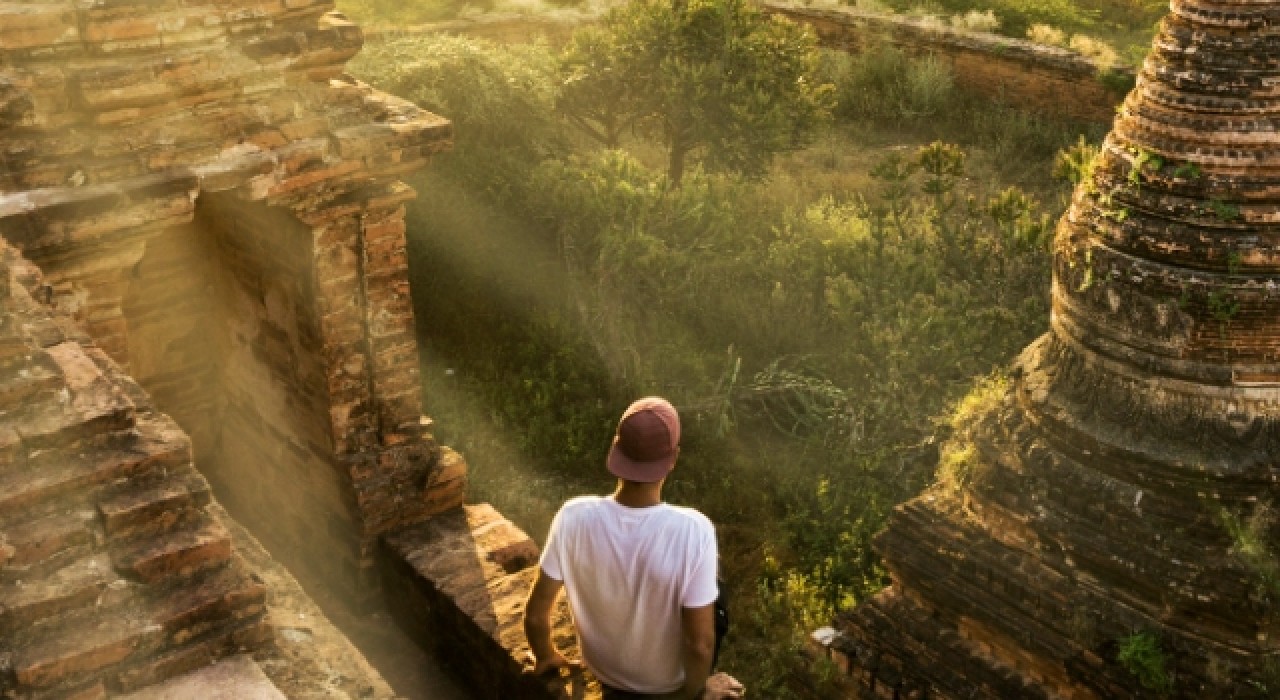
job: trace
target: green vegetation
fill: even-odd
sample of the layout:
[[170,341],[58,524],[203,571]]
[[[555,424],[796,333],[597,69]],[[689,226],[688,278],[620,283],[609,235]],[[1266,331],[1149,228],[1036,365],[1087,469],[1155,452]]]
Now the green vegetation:
[[1135,151],[1131,168],[1126,178],[1129,184],[1136,190],[1140,190],[1144,175],[1149,175],[1148,171],[1158,174],[1164,165],[1163,159],[1144,149],[1139,149]]
[[[1098,44],[1124,47],[1123,52],[1129,57],[1131,46],[1144,53],[1150,41],[1153,26],[1168,10],[1168,3],[1161,0],[1122,0],[1118,2],[1106,0],[929,0],[923,3],[918,0],[883,0],[888,7],[899,12],[963,18],[989,11],[994,18],[997,31],[1008,36],[1062,45],[1072,44],[1073,48],[1088,53]],[[1102,49],[1116,56],[1116,49]]]
[[1168,667],[1169,663],[1167,655],[1161,648],[1159,639],[1154,633],[1147,631],[1137,631],[1118,640],[1117,661],[1138,680],[1143,687],[1161,694],[1170,692],[1173,687],[1173,677]]
[[[441,441],[462,450],[472,465],[472,498],[493,503],[538,539],[565,497],[611,488],[602,457],[620,411],[638,394],[663,393],[681,409],[685,427],[681,459],[666,496],[705,511],[718,525],[728,595],[737,621],[721,665],[747,682],[755,698],[833,697],[833,670],[800,654],[808,630],[881,588],[886,579],[869,542],[894,505],[920,492],[934,477],[941,443],[998,402],[1003,380],[981,380],[976,395],[961,403],[976,378],[989,376],[1046,327],[1050,225],[1065,206],[1068,185],[1048,177],[1056,152],[1078,140],[1079,127],[1038,119],[955,91],[943,66],[886,50],[857,58],[825,53],[818,84],[830,83],[836,118],[809,148],[777,156],[769,168],[730,168],[707,157],[677,180],[669,170],[668,143],[633,119],[610,120],[599,109],[607,81],[579,84],[609,61],[583,69],[584,44],[612,41],[607,33],[580,35],[562,55],[540,45],[511,47],[445,36],[370,45],[351,66],[353,73],[455,120],[457,145],[412,182],[420,197],[410,208],[410,249],[416,309],[423,322],[425,400]],[[957,404],[960,423],[944,419]]]
[[1197,164],[1188,162],[1178,165],[1174,170],[1173,175],[1178,178],[1189,180],[1195,180],[1200,178],[1201,174],[1201,169]]
[[1224,222],[1230,222],[1239,219],[1241,215],[1241,210],[1239,206],[1219,199],[1212,199],[1207,202],[1206,209],[1215,217]]
[[1092,190],[1093,173],[1101,150],[1099,146],[1089,141],[1085,136],[1081,135],[1075,144],[1070,147],[1059,152],[1054,160],[1053,176],[1058,179],[1067,181],[1074,185],[1084,184]]
[[897,118],[918,119],[940,115],[947,106],[952,106],[956,95],[953,78],[945,62],[935,56],[911,57],[898,48],[885,44],[855,56],[839,53],[827,53],[824,71],[837,90],[839,116],[846,118],[865,118],[888,119]]
[[978,449],[973,440],[974,433],[985,417],[994,413],[1010,388],[1008,378],[997,372],[980,382],[962,399],[957,403],[949,418],[948,425],[952,436],[941,449],[936,478],[936,484],[944,490],[957,492],[970,483],[979,465]]
[[772,19],[745,0],[637,0],[610,11],[598,26],[583,30],[565,50],[565,86],[560,105],[572,121],[607,148],[617,148],[622,127],[634,124],[666,146],[668,179],[677,186],[683,178],[687,159],[695,155],[707,168],[759,177],[765,174],[775,153],[804,147],[828,114],[831,86],[817,83],[815,75],[819,56],[813,35],[791,22]]
[[1218,515],[1232,542],[1231,554],[1257,577],[1257,593],[1260,598],[1271,599],[1280,593],[1280,561],[1269,545],[1270,535],[1276,524],[1276,509],[1269,503],[1260,503],[1247,516],[1222,509]]

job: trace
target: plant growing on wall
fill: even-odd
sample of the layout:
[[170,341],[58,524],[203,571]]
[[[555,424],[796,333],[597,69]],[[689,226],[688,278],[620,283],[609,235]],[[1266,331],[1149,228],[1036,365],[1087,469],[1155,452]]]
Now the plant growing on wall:
[[638,0],[610,11],[598,29],[591,29],[573,39],[562,58],[565,91],[559,105],[570,120],[606,146],[615,147],[623,128],[632,123],[659,138],[667,150],[669,181],[679,184],[690,158],[697,158],[711,169],[762,177],[774,154],[808,145],[831,111],[833,88],[817,80],[819,55],[813,34],[786,19],[769,17],[745,0]]
[[1144,688],[1161,693],[1167,693],[1173,689],[1173,678],[1168,667],[1169,663],[1168,657],[1161,647],[1158,637],[1150,631],[1137,631],[1118,640],[1117,660],[1123,668],[1135,677]]
[[1234,221],[1241,217],[1241,210],[1239,206],[1219,199],[1212,199],[1207,202],[1206,209],[1221,221],[1228,222]]
[[1098,145],[1089,141],[1084,135],[1080,135],[1076,143],[1070,147],[1059,151],[1055,157],[1053,172],[1054,178],[1067,181],[1075,185],[1083,184],[1091,192],[1095,191],[1093,176],[1101,150]]
[[1257,576],[1258,596],[1269,598],[1280,594],[1280,560],[1269,545],[1270,533],[1274,529],[1277,515],[1272,503],[1262,503],[1254,507],[1252,513],[1244,514],[1225,509],[1220,510],[1219,518],[1232,541],[1231,554]]

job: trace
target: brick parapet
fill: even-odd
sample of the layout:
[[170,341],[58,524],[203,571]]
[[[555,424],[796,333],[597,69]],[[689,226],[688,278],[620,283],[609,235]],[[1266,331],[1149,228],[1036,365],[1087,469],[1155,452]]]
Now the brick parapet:
[[1102,66],[1075,51],[1014,38],[956,28],[933,19],[867,12],[848,7],[829,9],[779,2],[764,2],[765,10],[811,27],[824,46],[857,53],[884,42],[914,54],[929,54],[940,58],[949,65],[958,84],[975,93],[1036,112],[1107,124],[1111,123],[1123,93],[1099,80],[1104,73],[1110,73],[1108,84],[1131,85],[1135,73],[1125,66]]

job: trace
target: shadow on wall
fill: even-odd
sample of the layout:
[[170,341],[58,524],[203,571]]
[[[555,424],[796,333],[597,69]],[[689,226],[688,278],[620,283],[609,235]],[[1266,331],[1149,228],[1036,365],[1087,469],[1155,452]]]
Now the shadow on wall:
[[[200,198],[194,223],[165,230],[147,240],[145,253],[133,270],[122,310],[128,326],[129,361],[133,375],[193,438],[198,465],[213,485],[217,497],[239,521],[249,526],[270,551],[303,581],[322,581],[355,600],[368,593],[359,580],[361,535],[351,481],[333,457],[323,344],[316,312],[310,231],[263,206],[230,207],[213,194]],[[253,220],[254,209],[264,220]]]

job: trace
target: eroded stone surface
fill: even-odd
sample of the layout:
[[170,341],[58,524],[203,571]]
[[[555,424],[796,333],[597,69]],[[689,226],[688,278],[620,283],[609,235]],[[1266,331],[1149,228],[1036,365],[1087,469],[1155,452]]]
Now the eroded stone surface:
[[395,178],[421,167],[452,138],[449,122],[344,76],[343,66],[360,48],[363,35],[325,0],[160,2],[0,3],[0,234],[26,258],[4,246],[0,323],[0,598],[0,695],[92,697],[144,687],[242,649],[261,649],[270,629],[262,623],[264,586],[244,572],[225,526],[212,516],[209,484],[191,467],[193,442],[202,468],[228,502],[276,538],[272,545],[362,591],[377,536],[460,505],[465,476],[440,458],[422,423],[414,323],[408,289],[403,205],[414,193]]
[[[362,46],[361,30],[333,10],[332,0],[200,2],[0,5],[0,152],[0,233],[45,273],[39,294],[86,329],[99,348],[124,368],[191,434],[204,470],[239,517],[280,517],[278,550],[305,552],[320,576],[340,575],[358,592],[378,535],[460,505],[465,479],[446,468],[422,427],[417,352],[404,246],[404,203],[415,194],[395,178],[419,168],[451,142],[449,122],[343,75],[343,66]],[[100,380],[76,344],[52,344],[42,373],[63,370],[74,396],[69,410],[105,423],[128,421],[129,396],[78,390]],[[27,429],[55,441],[72,418],[51,409]],[[254,483],[264,461],[279,464],[271,490]],[[37,388],[43,374],[11,384],[9,401]]]
[[205,700],[285,700],[285,696],[271,682],[252,658],[246,655],[236,655],[137,692],[119,696],[119,700],[188,700],[194,698]]
[[[479,697],[510,698],[599,698],[599,685],[590,674],[562,672],[559,676],[535,677],[527,674],[534,664],[522,627],[524,606],[537,574],[538,547],[526,534],[487,504],[465,506],[460,510],[386,537],[383,578],[393,609],[410,632],[449,663]],[[571,658],[578,658],[576,637],[567,605],[562,596],[553,613],[553,642]],[[447,641],[439,636],[438,630],[450,630]]]
[[0,403],[6,459],[1,471],[0,528],[6,556],[0,562],[0,653],[7,661],[0,670],[0,693],[8,697],[101,697],[104,692],[130,689],[138,677],[153,681],[187,669],[194,649],[217,649],[213,656],[257,644],[263,612],[263,588],[231,557],[230,538],[208,509],[207,486],[192,466],[189,440],[168,418],[153,411],[136,385],[70,321],[34,300],[29,289],[40,289],[38,277],[13,248],[0,243],[0,334],[7,353],[0,363],[0,381],[23,399]]
[[[868,697],[1144,697],[1160,691],[1172,697],[1266,697],[1280,680],[1280,643],[1273,570],[1280,441],[1280,167],[1276,123],[1280,116],[1280,6],[1277,2],[1176,0],[1090,177],[1079,187],[1055,237],[1052,330],[1025,350],[1015,366],[1011,389],[954,439],[949,482],[898,508],[876,544],[893,576],[892,588],[844,615],[829,649]],[[1120,651],[1137,633],[1156,640],[1164,661],[1148,661],[1146,685]]]

